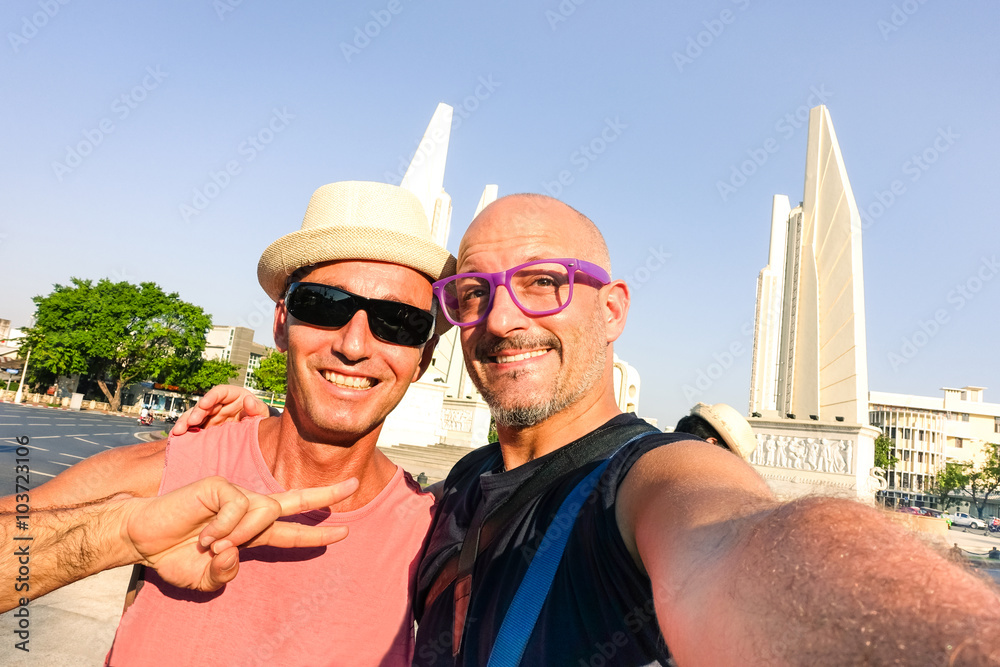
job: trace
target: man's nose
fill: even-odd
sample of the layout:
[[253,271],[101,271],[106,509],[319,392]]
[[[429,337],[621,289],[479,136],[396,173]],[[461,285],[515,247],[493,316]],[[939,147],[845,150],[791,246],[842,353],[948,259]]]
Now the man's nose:
[[373,337],[369,327],[367,313],[363,310],[358,310],[348,323],[339,329],[339,340],[333,343],[334,351],[353,361],[364,359],[370,356],[370,347]]
[[506,286],[498,286],[495,291],[492,305],[486,319],[486,328],[489,333],[499,337],[504,337],[514,330],[527,328],[530,324],[530,319],[519,307],[508,290]]

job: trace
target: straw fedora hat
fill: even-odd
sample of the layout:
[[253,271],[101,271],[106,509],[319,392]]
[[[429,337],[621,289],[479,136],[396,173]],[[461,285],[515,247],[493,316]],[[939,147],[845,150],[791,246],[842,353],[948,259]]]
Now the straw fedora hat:
[[721,436],[730,450],[736,453],[744,459],[747,459],[757,446],[756,438],[748,422],[739,412],[729,405],[721,403],[710,405],[699,402],[691,409],[690,414],[701,418],[708,422]]
[[275,301],[282,299],[287,278],[300,268],[337,260],[360,260],[379,261],[407,266],[423,274],[433,281],[454,274],[457,261],[448,251],[431,240],[430,226],[420,201],[415,194],[401,187],[375,182],[345,181],[322,186],[312,195],[300,230],[283,236],[269,245],[258,262],[258,279],[265,292]]

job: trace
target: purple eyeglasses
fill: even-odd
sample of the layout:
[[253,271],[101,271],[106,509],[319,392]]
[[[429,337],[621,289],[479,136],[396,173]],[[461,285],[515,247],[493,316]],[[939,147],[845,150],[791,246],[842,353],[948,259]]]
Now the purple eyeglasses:
[[491,273],[463,273],[434,282],[433,288],[447,320],[457,326],[473,326],[485,320],[491,309],[497,288],[502,285],[506,288],[514,303],[526,314],[538,316],[554,314],[568,306],[572,298],[576,272],[581,272],[605,285],[610,282],[610,275],[598,265],[583,260],[564,258],[538,260],[519,265],[501,272]]

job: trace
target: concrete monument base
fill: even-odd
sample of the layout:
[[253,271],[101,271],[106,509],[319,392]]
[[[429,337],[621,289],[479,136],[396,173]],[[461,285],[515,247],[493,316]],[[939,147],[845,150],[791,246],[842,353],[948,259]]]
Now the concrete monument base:
[[807,495],[829,495],[856,499],[873,504],[875,493],[885,483],[874,471],[874,440],[880,433],[878,429],[860,424],[794,419],[769,419],[752,417],[748,419],[757,439],[757,447],[748,459],[780,500],[787,500]]

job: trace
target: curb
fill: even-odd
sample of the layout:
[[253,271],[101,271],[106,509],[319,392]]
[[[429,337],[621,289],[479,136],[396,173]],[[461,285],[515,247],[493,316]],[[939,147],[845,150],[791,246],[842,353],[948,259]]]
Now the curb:
[[89,410],[87,409],[73,410],[67,407],[37,403],[30,403],[26,402],[16,403],[13,401],[0,400],[0,404],[4,404],[17,405],[25,407],[52,409],[75,412],[83,414],[101,414],[106,416],[130,418],[134,416],[118,412],[112,412],[101,410]]

